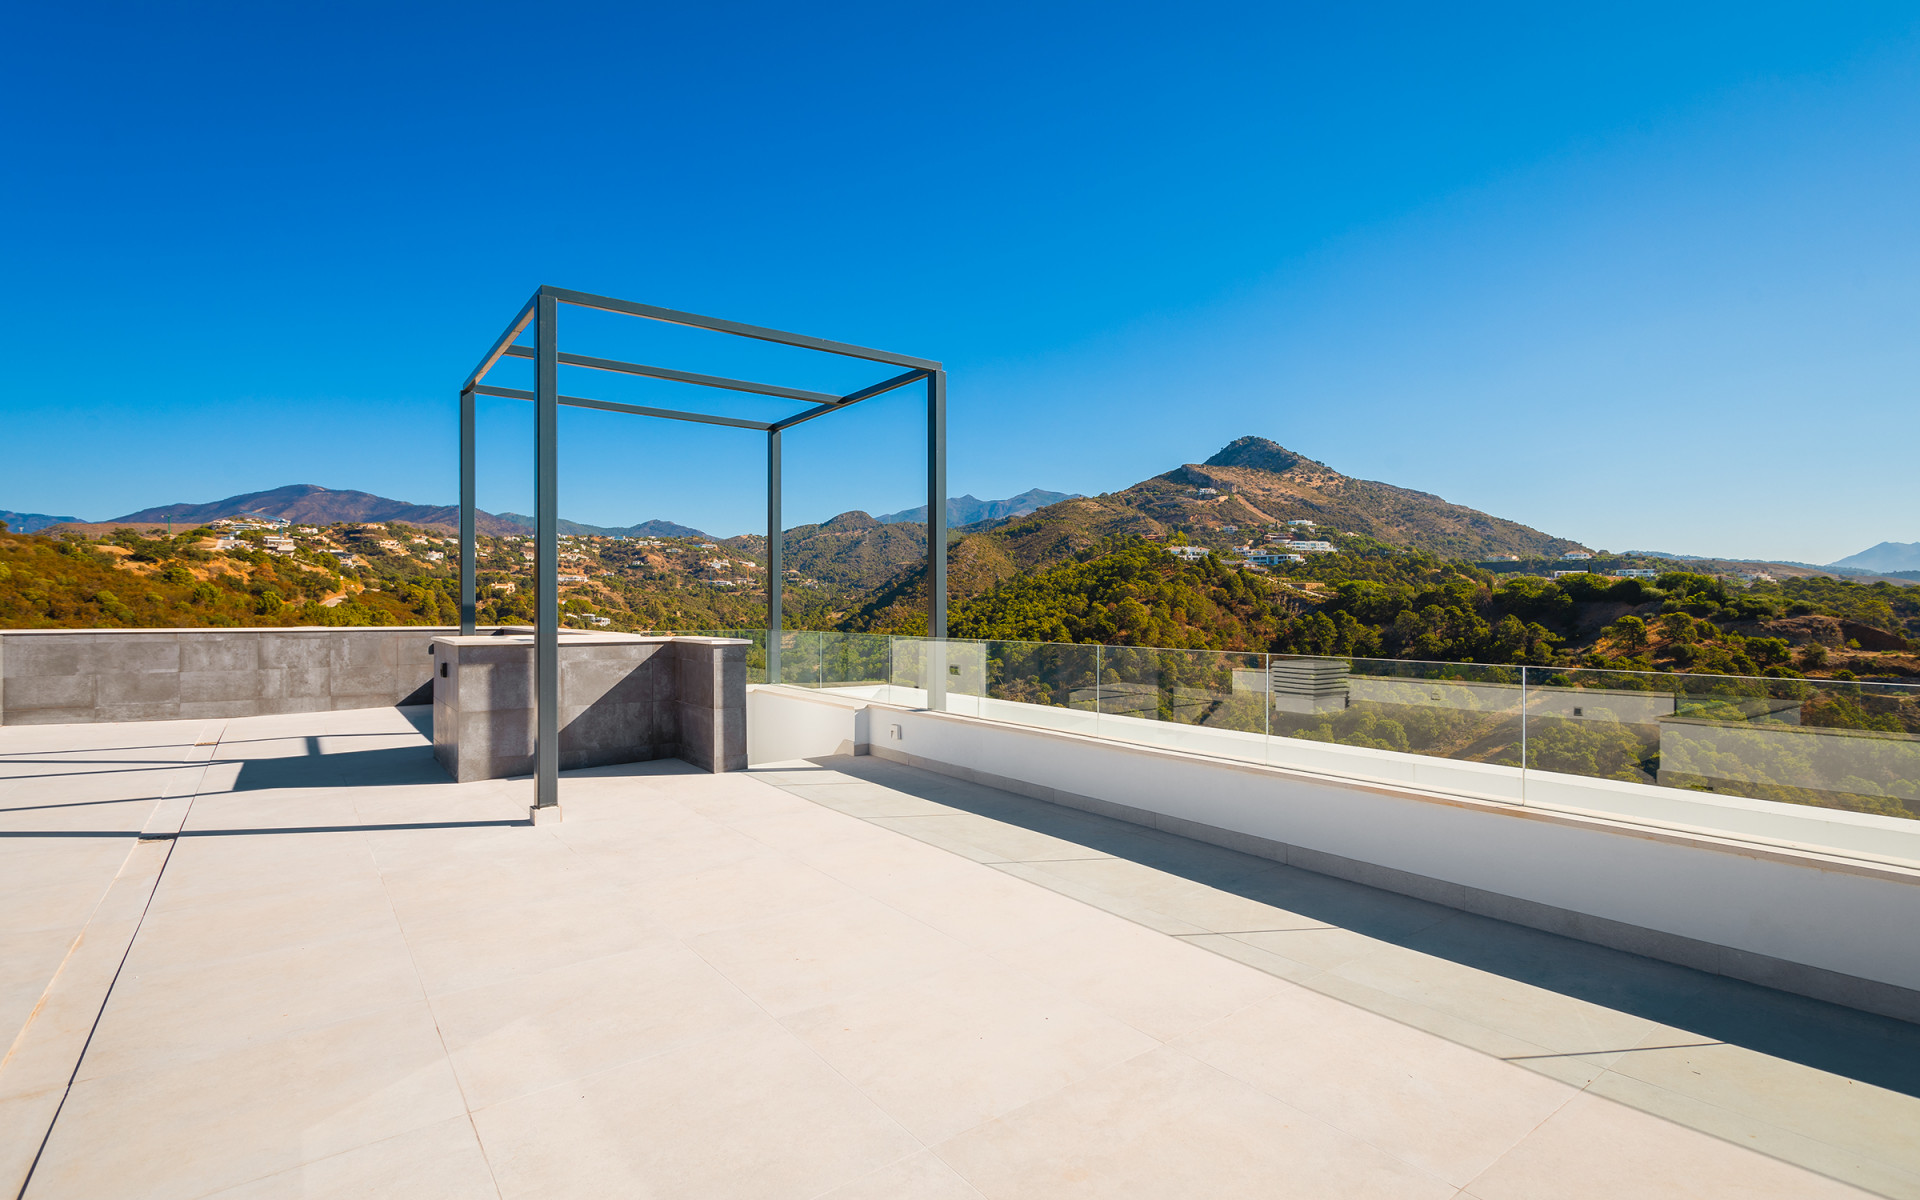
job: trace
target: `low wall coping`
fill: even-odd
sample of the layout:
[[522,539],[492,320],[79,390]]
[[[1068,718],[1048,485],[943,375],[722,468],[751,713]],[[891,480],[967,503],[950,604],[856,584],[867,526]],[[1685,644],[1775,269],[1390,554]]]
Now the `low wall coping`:
[[[1854,874],[1910,885],[1920,885],[1920,864],[1908,860],[1853,855],[1816,845],[1709,832],[1692,827],[1651,820],[1636,821],[1615,815],[1523,804],[1516,801],[1462,792],[1441,791],[1410,784],[1204,754],[1189,750],[1131,743],[1074,732],[904,706],[877,700],[859,700],[856,706],[984,727],[1023,736],[1061,739],[1128,755],[1185,760],[1258,776],[1300,779],[1379,795],[1456,807],[1504,817],[1538,821],[1775,861],[1798,866]],[[834,703],[809,689],[776,684],[782,693],[820,703]]]

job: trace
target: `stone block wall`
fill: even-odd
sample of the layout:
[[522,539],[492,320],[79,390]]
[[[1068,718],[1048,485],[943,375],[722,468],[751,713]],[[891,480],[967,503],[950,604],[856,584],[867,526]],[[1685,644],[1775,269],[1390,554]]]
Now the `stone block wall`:
[[[730,639],[653,637],[567,632],[560,642],[560,768],[564,770],[674,757],[711,771],[745,769],[745,642]],[[534,709],[533,639],[529,635],[441,637],[433,643],[438,667],[433,678],[435,756],[459,782],[531,774],[537,735]]]
[[215,718],[429,703],[431,695],[432,639],[453,632],[445,627],[341,627],[309,628],[46,630],[0,630],[0,724],[12,725]]

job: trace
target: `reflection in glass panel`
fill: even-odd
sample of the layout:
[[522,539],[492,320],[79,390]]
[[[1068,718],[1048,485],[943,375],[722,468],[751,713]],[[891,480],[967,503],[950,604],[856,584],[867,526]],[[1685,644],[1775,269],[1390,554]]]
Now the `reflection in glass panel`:
[[[1920,819],[1920,689],[1907,685],[1802,679],[1571,670],[1547,674],[1539,691],[1549,725],[1613,720],[1621,731],[1587,723],[1576,738],[1564,730],[1530,757],[1538,769],[1606,778],[1634,778],[1674,788]],[[1630,771],[1620,762],[1624,752],[1638,754],[1637,770]]]
[[1521,668],[1509,666],[1273,655],[1267,681],[1271,704],[1269,727],[1273,736],[1507,766],[1520,766],[1523,691]]

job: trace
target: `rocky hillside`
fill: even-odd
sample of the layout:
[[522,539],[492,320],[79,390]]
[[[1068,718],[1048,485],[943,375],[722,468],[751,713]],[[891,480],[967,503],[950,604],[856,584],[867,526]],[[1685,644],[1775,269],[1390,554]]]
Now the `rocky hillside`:
[[[1238,439],[1201,464],[1183,466],[1120,494],[1122,501],[1169,526],[1267,525],[1302,518],[1347,533],[1451,558],[1481,560],[1506,555],[1551,558],[1585,546],[1421,492],[1381,482],[1352,478],[1264,438],[1249,436]],[[1193,494],[1209,487],[1219,496],[1201,499]]]
[[[1256,531],[1286,529],[1288,520],[1314,520],[1315,529],[1292,528],[1300,537],[1345,534],[1451,559],[1482,560],[1507,555],[1552,559],[1583,546],[1419,491],[1349,477],[1263,438],[1243,436],[1201,464],[1188,464],[1106,496],[1069,498],[1025,515],[985,522],[958,535],[950,551],[949,594],[955,604],[1015,575],[1040,571],[1067,563],[1116,536],[1132,535],[1160,541],[1179,533],[1195,544],[1222,547],[1257,539]],[[820,526],[802,527],[789,534],[788,564],[838,586],[875,589],[849,617],[854,627],[897,628],[922,609],[924,537],[920,524],[880,523],[862,513],[848,513]]]

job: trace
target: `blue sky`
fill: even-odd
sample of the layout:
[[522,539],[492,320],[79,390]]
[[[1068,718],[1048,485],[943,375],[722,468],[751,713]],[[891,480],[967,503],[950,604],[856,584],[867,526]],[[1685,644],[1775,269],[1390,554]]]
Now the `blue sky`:
[[[1919,17],[1909,5],[1566,6],[220,6],[39,6],[14,13],[0,63],[9,130],[0,244],[7,371],[0,406],[9,441],[0,507],[98,517],[301,481],[444,503],[456,495],[453,388],[535,285],[555,283],[937,358],[951,370],[951,490],[993,498],[1029,488],[1110,491],[1259,433],[1348,473],[1425,490],[1597,546],[1829,561],[1882,540],[1920,540],[1913,476],[1920,431]],[[664,517],[731,534],[763,523],[762,449],[756,436],[590,413],[563,413],[563,514],[601,524]],[[904,394],[788,435],[789,520],[919,503],[922,418]],[[832,389],[876,374],[566,310],[565,347]],[[530,510],[531,408],[496,400],[483,409],[482,507]],[[683,407],[718,395],[601,378],[602,395]]]

